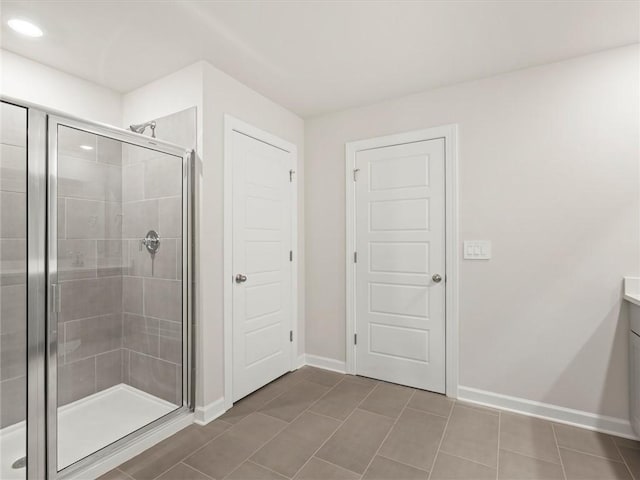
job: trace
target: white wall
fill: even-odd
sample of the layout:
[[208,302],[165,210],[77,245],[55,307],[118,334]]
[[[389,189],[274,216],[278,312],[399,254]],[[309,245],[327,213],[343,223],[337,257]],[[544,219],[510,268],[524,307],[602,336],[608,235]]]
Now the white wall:
[[459,124],[460,200],[460,234],[463,239],[490,239],[493,243],[493,260],[486,262],[461,260],[460,267],[460,385],[624,419],[628,418],[627,385],[627,316],[621,304],[622,276],[640,273],[639,202],[639,50],[632,46],[436,90],[391,101],[314,118],[305,121],[306,165],[307,310],[306,353],[343,361],[345,357],[345,235],[344,144],[349,141],[453,123]]
[[0,94],[36,104],[86,119],[113,125],[120,125],[122,115],[121,94],[96,84],[33,61],[4,50],[0,50]]
[[204,73],[205,134],[204,139],[205,156],[202,174],[203,182],[202,193],[201,240],[200,263],[202,270],[201,299],[202,317],[205,327],[203,331],[205,363],[211,370],[207,372],[204,395],[205,405],[222,396],[224,391],[223,302],[223,154],[224,113],[229,114],[296,145],[298,150],[298,253],[299,302],[298,327],[299,353],[303,353],[305,320],[304,287],[304,238],[304,123],[302,119],[205,62]]
[[[196,308],[198,336],[197,353],[198,358],[197,403],[200,408],[212,405],[224,395],[223,295],[223,165],[224,113],[232,115],[295,144],[299,153],[299,258],[304,259],[304,222],[303,183],[304,124],[300,118],[205,62],[199,62],[134,91],[124,96],[124,124],[142,122],[195,106],[198,110],[198,216],[196,258]],[[298,328],[300,354],[304,346],[304,261],[299,261],[300,279]]]

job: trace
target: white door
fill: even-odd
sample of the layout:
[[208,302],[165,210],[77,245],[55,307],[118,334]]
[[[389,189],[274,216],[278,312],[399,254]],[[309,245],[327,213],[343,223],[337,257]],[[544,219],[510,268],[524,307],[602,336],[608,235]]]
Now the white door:
[[362,375],[423,389],[445,393],[445,171],[444,138],[360,151],[356,153],[356,248],[357,252],[356,275],[356,373]]
[[290,256],[292,234],[291,230],[290,171],[291,156],[288,152],[238,132],[232,133],[233,191],[233,279],[226,279],[233,282],[233,401],[240,399],[287,372],[291,369],[292,290],[291,285],[292,272]]

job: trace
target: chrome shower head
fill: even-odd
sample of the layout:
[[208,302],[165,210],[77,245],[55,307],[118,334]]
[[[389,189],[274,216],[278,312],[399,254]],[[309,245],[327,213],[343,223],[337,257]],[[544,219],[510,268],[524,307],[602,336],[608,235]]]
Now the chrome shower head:
[[130,130],[136,133],[143,134],[146,128],[150,127],[152,132],[151,137],[155,139],[155,134],[156,122],[154,121],[150,121],[140,124],[130,125]]

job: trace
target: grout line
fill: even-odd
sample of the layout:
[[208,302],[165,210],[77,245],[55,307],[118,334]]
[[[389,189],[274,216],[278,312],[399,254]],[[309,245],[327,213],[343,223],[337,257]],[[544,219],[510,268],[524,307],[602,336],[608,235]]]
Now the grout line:
[[[389,436],[394,429],[405,410],[410,401],[415,394],[415,389],[409,396],[405,402],[403,407],[391,426],[369,462],[367,466],[363,472],[363,476],[367,472],[376,457]],[[376,390],[380,384],[379,384],[373,389]],[[394,461],[396,460],[390,459]]]
[[431,466],[427,480],[430,480],[436,463],[438,457],[441,451],[442,444],[446,435],[449,423],[456,405],[457,403],[457,399],[454,399],[453,404],[449,412],[442,435]]
[[407,410],[411,410],[420,413],[424,413],[435,416],[441,418],[448,419],[449,415],[446,416],[435,413],[425,410],[408,406],[406,408]]
[[559,448],[569,451],[596,458],[609,461],[615,463],[625,463],[624,458],[621,459],[623,460],[618,460],[588,452],[581,451],[576,449],[564,446],[562,446]]
[[561,454],[560,453],[560,448],[555,430],[555,427],[553,423],[551,423],[551,426],[553,434],[559,459],[560,459],[560,463],[562,470],[563,476],[565,480],[567,479],[566,471],[564,465]]
[[[177,466],[181,464],[203,475],[208,479],[215,480],[214,478],[198,469],[196,467],[187,464],[182,461],[180,461],[171,467],[168,471]],[[157,476],[155,480],[161,477]],[[164,472],[162,475],[166,472]]]
[[[302,471],[312,458],[314,458],[327,442],[334,437],[336,433],[348,420],[358,408],[373,392],[378,386],[380,383],[379,381],[369,392],[353,409],[350,413],[336,428],[327,438],[314,452],[295,473],[292,478],[294,478]],[[362,477],[363,474],[360,474],[344,467],[333,463],[324,459],[318,457],[319,459],[348,471],[359,475]],[[334,386],[330,391],[337,387],[341,383],[347,378],[344,378]],[[309,408],[322,398],[325,396],[322,397],[312,404]],[[333,419],[339,421],[339,419]]]
[[632,479],[637,480],[631,469],[630,465],[627,463],[626,459],[622,453],[619,446],[615,440],[616,439],[612,439],[612,441],[618,453],[622,459],[630,474]]
[[546,463],[553,465],[560,465],[560,462],[556,463],[549,460],[537,457],[530,454],[524,453],[510,449],[510,448],[502,446],[500,449],[513,454],[525,457],[536,460],[541,462]]
[[[200,447],[195,450],[190,452],[168,468],[156,476],[154,480],[160,477],[166,473],[174,467],[180,463],[184,463],[184,459],[185,460],[216,439],[229,430],[231,428],[227,428],[212,438]],[[177,432],[169,438],[171,438],[183,431],[190,426],[188,426],[183,429]],[[142,452],[143,453],[147,452],[155,446],[159,444],[159,443]],[[190,465],[186,464],[187,466],[196,469]],[[134,459],[128,460],[130,461]]]

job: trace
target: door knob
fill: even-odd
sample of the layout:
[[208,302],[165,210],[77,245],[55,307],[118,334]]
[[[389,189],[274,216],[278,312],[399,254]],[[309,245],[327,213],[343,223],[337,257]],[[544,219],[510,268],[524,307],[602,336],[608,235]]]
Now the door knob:
[[441,275],[437,274],[435,274],[432,276],[432,280],[436,283],[440,283],[442,279]]
[[247,280],[247,276],[242,274],[237,274],[235,278],[235,282],[239,284],[242,283],[243,283]]

